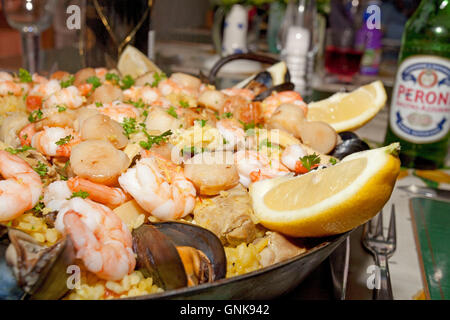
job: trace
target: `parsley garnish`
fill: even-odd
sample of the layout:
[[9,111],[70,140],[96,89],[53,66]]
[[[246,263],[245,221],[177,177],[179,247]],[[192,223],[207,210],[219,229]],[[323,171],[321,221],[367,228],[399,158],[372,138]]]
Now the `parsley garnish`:
[[185,108],[189,108],[189,103],[187,101],[181,100],[180,99],[179,103],[181,107]]
[[279,150],[280,146],[276,145],[273,145],[267,138],[262,140],[259,146],[261,149],[264,146],[268,148],[278,148]]
[[154,80],[151,84],[152,87],[157,87],[160,82],[161,81],[167,78],[166,74],[162,72],[163,73],[154,73],[153,77],[154,79]]
[[101,107],[104,105],[100,102],[95,102],[96,107]]
[[32,82],[32,78],[31,74],[26,70],[21,68],[19,70],[19,76],[20,82],[27,83],[28,83]]
[[118,84],[120,81],[120,79],[118,75],[113,73],[108,73],[105,75],[105,79],[109,81],[113,82],[113,84]]
[[88,83],[93,85],[93,89],[95,89],[100,86],[101,86],[101,82],[99,78],[95,76],[93,76],[89,77],[86,81]]
[[200,125],[202,127],[204,127],[206,124],[207,120],[201,119],[197,120],[196,119],[194,123],[196,123]]
[[69,135],[67,136],[63,138],[62,138],[56,142],[54,143],[59,146],[67,144],[72,138],[73,140],[73,136],[71,135]]
[[32,111],[29,116],[28,119],[30,122],[36,122],[38,120],[42,119],[43,113],[40,108],[39,110]]
[[135,81],[134,80],[130,75],[127,75],[122,79],[121,84],[122,82],[121,89],[124,90],[125,90],[129,88],[134,85]]
[[147,137],[147,141],[140,141],[139,143],[141,147],[147,150],[148,150],[155,144],[160,145],[160,143],[165,142],[168,140],[168,136],[172,135],[172,131],[168,130],[160,135],[152,135],[148,134],[144,129],[143,131],[144,133]]
[[130,135],[130,134],[135,133],[137,132],[136,123],[136,119],[132,118],[124,118],[122,125],[125,134],[128,138]]
[[70,75],[68,79],[64,81],[61,81],[60,86],[61,84],[61,88],[66,88],[73,85],[75,79],[73,75]]
[[28,150],[35,149],[28,145],[23,145],[25,146],[15,149],[9,147],[4,150],[14,155],[18,154],[19,153],[24,152]]
[[263,127],[262,124],[258,123],[260,124],[255,124],[253,121],[248,123],[242,122],[244,121],[239,120],[239,122],[243,125],[244,129],[244,131],[250,130],[251,129],[255,129],[256,127],[261,128]]
[[223,114],[222,117],[223,118],[228,118],[229,119],[233,117],[233,114],[231,112],[227,112]]
[[308,171],[312,169],[314,167],[319,165],[321,160],[318,154],[313,153],[315,154],[305,156],[298,159],[301,161],[301,162],[304,168],[308,170]]
[[332,157],[331,157],[329,161],[332,165],[338,164],[337,163],[337,159]]
[[63,112],[67,109],[65,108],[67,107],[59,106],[60,105],[56,106],[58,110],[58,112]]
[[48,167],[43,163],[40,161],[38,161],[38,163],[37,167],[33,168],[41,177],[46,175],[48,171]]
[[141,98],[136,102],[129,100],[124,102],[128,104],[131,104],[137,108],[144,108],[148,107],[148,105],[144,103],[142,99]]
[[43,202],[39,202],[31,209],[37,214],[42,213],[43,210],[45,206]]
[[87,199],[85,198],[89,197],[89,193],[85,191],[81,190],[77,192],[73,192],[71,198],[69,199],[72,199],[76,197],[81,197],[83,199]]
[[167,113],[173,117],[178,119],[178,115],[177,114],[174,107],[172,105],[167,111]]

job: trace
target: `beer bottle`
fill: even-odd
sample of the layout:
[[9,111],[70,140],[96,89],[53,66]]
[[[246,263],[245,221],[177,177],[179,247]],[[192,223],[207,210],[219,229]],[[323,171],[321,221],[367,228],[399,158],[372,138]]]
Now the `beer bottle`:
[[418,8],[405,26],[399,58],[399,65],[392,94],[388,129],[385,140],[385,145],[397,141],[401,144],[400,158],[403,166],[424,169],[435,169],[443,166],[446,158],[449,141],[450,113],[450,0],[422,0]]

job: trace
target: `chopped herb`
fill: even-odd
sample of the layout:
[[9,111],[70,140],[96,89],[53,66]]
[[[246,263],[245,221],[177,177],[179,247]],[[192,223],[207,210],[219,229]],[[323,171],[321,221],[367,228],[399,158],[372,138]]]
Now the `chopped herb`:
[[315,154],[305,156],[300,158],[299,159],[306,170],[309,171],[320,164],[320,159],[319,155]]
[[122,79],[121,84],[122,82],[121,89],[123,90],[128,89],[132,86],[133,86],[135,82],[133,78],[129,75],[127,75]]
[[124,118],[122,125],[125,134],[128,138],[130,135],[130,134],[135,133],[137,132],[136,123],[136,119],[132,118]]
[[28,93],[26,93],[23,97],[23,101],[26,101],[28,96]]
[[66,144],[70,142],[69,141],[73,139],[73,136],[71,135],[69,135],[67,136],[63,138],[62,138],[56,142],[55,143],[56,145],[61,146]]
[[181,100],[180,99],[179,103],[181,107],[185,108],[189,108],[189,103],[187,101]]
[[44,204],[43,202],[39,202],[31,209],[37,214],[42,213],[42,212],[44,208]]
[[144,129],[146,129],[146,124],[144,122],[140,122],[142,123],[138,123],[140,124],[138,125]]
[[66,109],[66,107],[60,106],[59,105],[57,106],[58,112],[64,112]]
[[172,131],[168,130],[160,135],[152,135],[148,134],[144,129],[143,131],[147,138],[147,141],[140,141],[140,146],[145,149],[148,150],[155,144],[159,145],[164,142],[168,141],[168,136],[172,135]]
[[108,73],[105,75],[105,79],[112,82],[114,84],[118,84],[120,81],[120,79],[118,75],[114,73]]
[[223,114],[222,117],[223,118],[228,118],[229,119],[233,117],[233,114],[231,112],[227,112]]
[[27,83],[28,83],[32,82],[32,78],[31,74],[26,70],[21,68],[19,70],[19,76],[20,82]]
[[160,82],[161,81],[167,78],[166,74],[162,72],[163,73],[159,73],[155,72],[153,76],[154,80],[151,84],[152,87],[157,87]]
[[255,124],[253,121],[248,123],[242,122],[244,121],[239,120],[239,122],[243,125],[244,129],[244,131],[246,131],[250,129],[261,128],[263,127],[262,124],[258,123],[260,124]]
[[10,153],[15,155],[19,153],[24,152],[28,150],[35,149],[28,145],[25,145],[19,148],[15,149],[9,147],[4,150]]
[[207,120],[201,119],[197,120],[196,119],[194,123],[198,123],[201,127],[204,127],[206,124]]
[[48,171],[48,167],[43,163],[40,161],[38,161],[38,163],[37,167],[33,168],[34,170],[35,171],[42,177],[46,175]]
[[61,88],[66,88],[73,85],[75,79],[73,75],[70,75],[68,79],[64,81],[61,81],[60,86],[61,84]]
[[167,111],[167,113],[173,117],[178,119],[178,115],[177,114],[174,107],[172,105]]
[[95,102],[96,107],[102,107],[103,105],[103,103],[99,102]]
[[11,96],[15,94],[11,91],[6,92],[9,93],[7,94]]
[[124,102],[128,104],[131,104],[137,108],[147,108],[148,106],[148,105],[144,103],[142,99],[140,99],[136,102],[129,100]]
[[11,227],[12,225],[12,220],[10,220],[6,225],[7,227]]
[[223,144],[225,144],[223,145],[228,144],[228,142],[224,137],[223,140]]
[[220,117],[218,112],[216,111],[214,111],[214,114],[217,120],[220,120]]
[[28,119],[30,122],[36,122],[38,120],[42,119],[43,113],[40,108],[39,110],[32,111],[29,116]]
[[332,157],[331,157],[329,161],[332,165],[338,164],[337,163],[337,159]]
[[81,190],[77,192],[73,192],[71,197],[70,199],[76,198],[77,197],[81,197],[83,199],[87,199],[85,198],[89,197],[89,193],[85,191]]
[[146,119],[148,115],[148,111],[146,110],[144,110],[143,115]]
[[270,148],[278,148],[279,150],[280,146],[276,145],[273,145],[267,138],[262,140],[259,146],[261,148],[265,146],[265,147]]
[[99,78],[95,76],[93,76],[89,77],[86,81],[88,83],[93,85],[93,89],[95,89],[100,86],[101,86],[101,82]]
[[190,146],[192,147],[184,147],[181,151],[181,155],[183,156],[187,155],[188,156],[194,156],[194,155],[199,153],[203,153],[206,149],[202,147],[201,149],[196,148],[195,146]]
[[69,178],[61,174],[59,174],[61,180],[63,181],[67,181],[68,179]]

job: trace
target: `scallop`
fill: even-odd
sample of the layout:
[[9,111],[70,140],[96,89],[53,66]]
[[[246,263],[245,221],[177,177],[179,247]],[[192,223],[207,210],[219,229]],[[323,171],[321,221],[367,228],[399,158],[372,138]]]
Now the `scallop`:
[[122,151],[115,148],[110,142],[103,140],[87,140],[73,147],[70,158],[70,164],[73,171],[79,177],[87,179],[93,182],[108,185],[116,184],[118,176],[126,170],[130,162],[128,156]]
[[104,115],[98,114],[83,121],[80,132],[82,140],[105,140],[111,142],[115,148],[120,149],[124,148],[128,143],[128,138],[124,135],[123,127],[119,123]]
[[118,87],[108,83],[104,83],[96,89],[88,99],[88,103],[92,104],[93,103],[98,102],[106,104],[118,100],[123,100],[123,95],[122,90]]

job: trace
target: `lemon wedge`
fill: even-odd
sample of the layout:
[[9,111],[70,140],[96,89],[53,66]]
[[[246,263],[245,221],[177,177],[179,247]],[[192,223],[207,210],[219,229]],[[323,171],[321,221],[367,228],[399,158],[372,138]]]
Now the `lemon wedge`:
[[156,72],[161,73],[161,71],[152,61],[148,59],[146,55],[136,48],[130,45],[128,45],[122,53],[119,59],[117,67],[119,71],[123,76],[128,75],[132,76],[133,78],[137,78],[142,75],[149,72]]
[[366,222],[379,212],[388,200],[391,194],[400,170],[400,162],[397,156],[400,147],[398,142],[386,147],[360,152],[347,156],[338,164],[321,170],[317,170],[297,177],[290,176],[260,181],[251,185],[250,190],[255,216],[262,225],[269,229],[294,237],[318,237],[339,234],[350,230]]
[[382,81],[376,81],[361,87],[349,93],[337,93],[326,99],[317,102],[309,103],[308,110],[307,119],[311,121],[322,121],[328,123],[338,132],[354,130],[362,126],[376,116],[376,115],[385,105],[387,97]]

